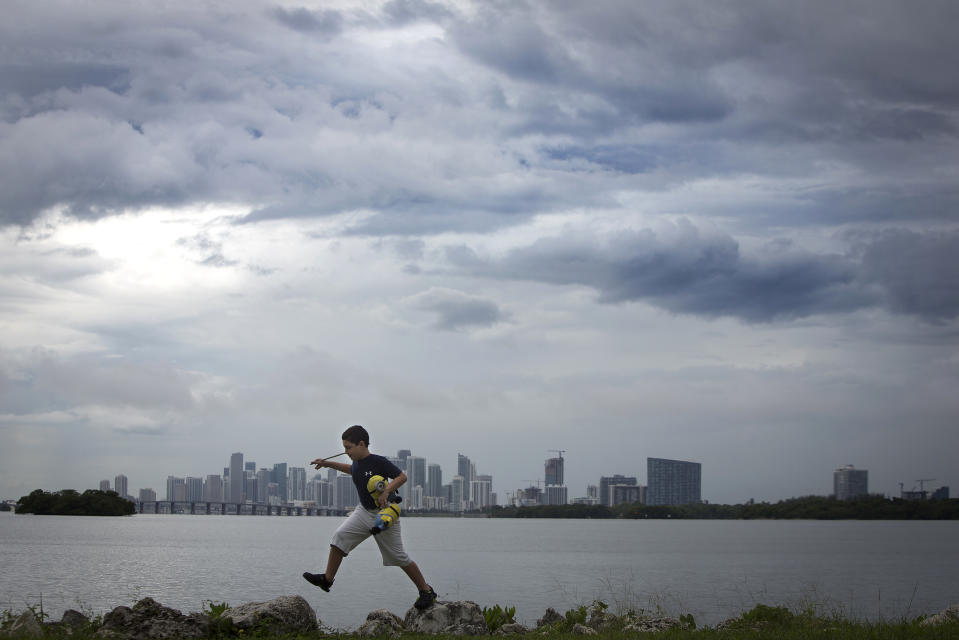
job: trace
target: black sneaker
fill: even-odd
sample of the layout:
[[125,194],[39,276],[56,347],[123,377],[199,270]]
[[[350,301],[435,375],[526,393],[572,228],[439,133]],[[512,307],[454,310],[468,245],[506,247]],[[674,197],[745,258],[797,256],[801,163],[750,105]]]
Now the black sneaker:
[[433,605],[437,599],[437,595],[431,586],[428,586],[428,590],[420,590],[418,598],[414,604],[414,607],[420,610],[426,609]]
[[315,574],[307,572],[304,572],[302,577],[312,584],[320,588],[325,592],[329,592],[334,581],[327,580],[325,574]]

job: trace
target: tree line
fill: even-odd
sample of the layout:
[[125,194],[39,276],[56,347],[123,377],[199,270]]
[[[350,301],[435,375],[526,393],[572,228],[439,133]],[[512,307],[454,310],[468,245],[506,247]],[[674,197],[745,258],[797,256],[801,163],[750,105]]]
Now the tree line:
[[764,502],[732,505],[708,504],[664,505],[626,504],[609,507],[601,505],[542,505],[526,507],[494,507],[491,517],[516,518],[560,518],[683,519],[808,519],[831,520],[847,519],[868,520],[944,520],[959,519],[959,499],[913,501],[881,496],[867,496],[851,500],[838,500],[832,497],[818,496],[805,496],[772,503]]
[[17,513],[27,513],[41,515],[85,515],[110,516],[131,515],[135,513],[134,503],[120,496],[114,491],[87,490],[82,493],[69,489],[53,492],[46,492],[38,488],[26,496],[20,498],[15,509]]

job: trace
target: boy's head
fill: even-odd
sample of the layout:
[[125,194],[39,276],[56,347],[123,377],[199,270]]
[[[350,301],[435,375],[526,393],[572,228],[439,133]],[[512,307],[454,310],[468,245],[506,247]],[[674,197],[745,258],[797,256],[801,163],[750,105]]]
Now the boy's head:
[[342,439],[344,448],[349,457],[354,460],[365,458],[369,451],[369,435],[365,428],[359,425],[353,425],[343,432]]

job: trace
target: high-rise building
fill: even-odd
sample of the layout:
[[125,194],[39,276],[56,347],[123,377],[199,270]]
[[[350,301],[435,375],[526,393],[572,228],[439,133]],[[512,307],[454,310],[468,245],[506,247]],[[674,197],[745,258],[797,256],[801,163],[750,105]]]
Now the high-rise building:
[[156,502],[156,492],[151,488],[144,488],[139,490],[139,500],[142,504],[142,502]]
[[552,458],[547,459],[545,463],[545,485],[564,485],[564,460],[561,455],[560,457]]
[[547,485],[545,489],[545,504],[550,505],[564,505],[568,503],[568,488],[564,485]]
[[612,506],[612,495],[610,489],[611,486],[621,485],[626,486],[634,486],[638,485],[636,477],[628,477],[618,474],[607,477],[600,477],[599,494],[600,504],[607,506]]
[[99,483],[99,491],[106,492],[111,491],[111,485],[109,480],[101,480]]
[[839,500],[847,500],[862,496],[868,495],[868,470],[855,469],[853,465],[847,465],[847,466],[836,469],[833,476],[834,484],[834,497]]
[[288,499],[288,478],[287,463],[275,463],[273,470],[272,481],[278,485],[278,495],[280,503],[285,503]]
[[336,477],[334,504],[334,508],[339,509],[348,509],[355,506],[359,503],[359,499],[357,491],[351,477],[346,475],[340,475]]
[[646,487],[639,485],[609,485],[611,506],[623,504],[644,503],[646,498]]
[[167,481],[167,492],[166,496],[167,501],[176,502],[186,502],[186,488],[185,479],[181,477],[168,476]]
[[493,505],[492,496],[492,477],[489,475],[477,475],[471,483],[470,493],[471,509],[485,509]]
[[244,488],[244,481],[245,477],[242,452],[238,452],[231,455],[229,471],[230,478],[229,481],[230,490],[229,501],[235,504],[240,504],[245,501]]
[[212,474],[206,476],[204,487],[204,500],[208,502],[219,503],[224,502],[224,484],[223,479],[220,475]]
[[402,449],[397,452],[397,457],[400,461],[397,465],[403,472],[407,471],[407,460],[411,455],[411,450],[406,449]]
[[466,495],[465,494],[466,489],[464,476],[457,475],[452,478],[450,483],[451,491],[451,497],[449,503],[450,512],[461,512],[465,510]]
[[408,479],[407,484],[412,488],[419,486],[424,487],[424,494],[428,483],[426,462],[425,458],[417,456],[408,456],[406,474]]
[[244,464],[244,471],[249,472],[256,473],[256,465],[255,461],[246,461]]
[[124,474],[120,474],[115,477],[114,489],[120,497],[126,498],[128,495],[128,478]]
[[438,497],[446,497],[443,492],[442,469],[439,464],[429,464],[427,470],[427,485],[424,492],[425,496]]
[[268,504],[268,485],[270,484],[272,475],[271,470],[266,468],[262,468],[257,471],[256,477],[257,479],[256,487],[257,485],[256,504]]
[[672,505],[696,503],[701,502],[701,463],[655,458],[647,458],[647,491],[646,499],[648,505]]
[[289,493],[288,500],[291,502],[295,500],[301,501],[305,499],[306,481],[306,469],[299,467],[290,467],[289,472]]
[[199,477],[187,477],[185,480],[185,500],[188,502],[203,502],[203,479]]
[[[468,457],[458,453],[457,456],[457,475],[461,476],[463,479],[465,490],[468,493],[473,477],[473,473],[475,468]],[[467,501],[469,497],[467,493],[463,499]]]

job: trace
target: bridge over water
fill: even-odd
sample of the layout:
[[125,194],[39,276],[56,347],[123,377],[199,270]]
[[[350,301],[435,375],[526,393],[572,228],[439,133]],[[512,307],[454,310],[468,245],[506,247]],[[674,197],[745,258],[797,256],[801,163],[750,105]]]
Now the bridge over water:
[[213,502],[154,501],[138,503],[138,512],[145,514],[186,514],[219,515],[294,516],[341,516],[346,514],[346,510],[323,507],[312,507],[285,505],[243,504]]

